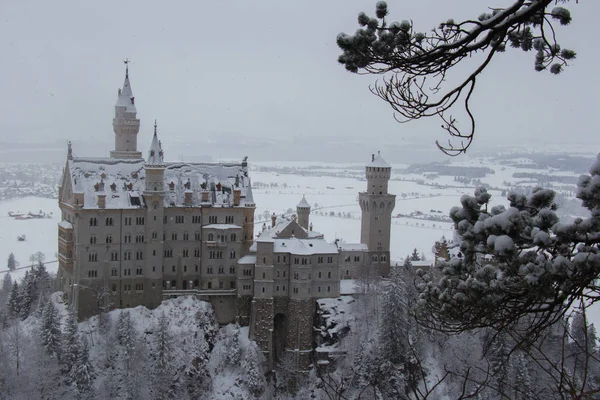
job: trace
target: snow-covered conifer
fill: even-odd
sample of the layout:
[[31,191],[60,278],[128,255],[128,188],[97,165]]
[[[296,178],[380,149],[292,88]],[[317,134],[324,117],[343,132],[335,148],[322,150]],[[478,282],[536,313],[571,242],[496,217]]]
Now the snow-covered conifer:
[[421,258],[416,248],[414,248],[412,253],[410,257],[410,260],[413,261],[420,261],[421,259]]
[[204,335],[196,335],[193,341],[189,360],[186,367],[186,385],[188,394],[191,399],[197,399],[211,390],[211,378],[207,366],[209,359],[209,346],[204,337]]
[[79,338],[77,321],[74,313],[70,312],[67,317],[62,335],[61,352],[61,362],[63,371],[66,376],[69,376],[79,356],[81,349],[81,344]]
[[93,381],[95,377],[95,371],[89,358],[89,346],[86,337],[77,337],[75,341],[81,343],[76,359],[69,373],[69,377],[76,390],[78,400],[79,399],[91,399],[94,395]]
[[16,280],[15,280],[12,285],[7,301],[7,307],[9,316],[13,318],[17,318],[20,314],[20,289],[18,284]]
[[16,262],[14,254],[11,252],[9,255],[7,265],[8,270],[10,271],[14,271],[16,268]]
[[531,380],[529,370],[529,364],[527,360],[526,356],[521,350],[515,357],[514,364],[513,362],[515,375],[514,384],[515,391],[514,400],[528,400],[531,396]]
[[379,332],[379,343],[380,353],[383,359],[398,365],[404,363],[407,359],[409,347],[409,321],[408,316],[406,284],[402,276],[402,271],[398,268],[393,268],[390,276],[390,280],[383,290],[382,311],[382,317]]
[[225,352],[226,350],[225,360],[226,364],[233,366],[239,365],[241,358],[241,350],[239,342],[239,326],[236,324],[233,330],[227,332],[227,335],[225,343]]
[[29,316],[31,309],[33,303],[36,297],[36,293],[35,284],[33,275],[27,270],[21,284],[19,298],[20,296],[20,302],[19,317],[24,320]]
[[177,370],[173,364],[172,352],[173,340],[169,330],[169,322],[163,311],[159,318],[154,337],[154,352],[153,357],[151,390],[153,398],[159,400],[176,398],[178,394],[177,385],[178,387]]
[[61,352],[61,333],[59,316],[53,302],[49,301],[44,311],[40,328],[40,337],[42,345],[50,356],[60,360]]
[[243,383],[245,384],[251,394],[259,399],[265,389],[266,383],[262,372],[259,351],[255,343],[253,341],[247,348],[241,362],[241,368],[243,372],[242,379]]

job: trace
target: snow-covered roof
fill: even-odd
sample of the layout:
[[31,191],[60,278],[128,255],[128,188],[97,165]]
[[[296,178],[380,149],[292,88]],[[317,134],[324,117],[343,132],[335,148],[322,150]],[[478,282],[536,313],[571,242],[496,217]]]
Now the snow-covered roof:
[[312,207],[310,205],[305,198],[305,197],[303,194],[302,200],[298,203],[297,207],[300,208],[308,208]]
[[329,254],[338,254],[337,245],[327,242],[323,239],[306,239],[290,238],[288,239],[274,239],[273,253],[282,253],[286,252],[295,255]]
[[376,167],[391,168],[391,167],[381,156],[379,151],[378,154],[373,157],[372,161],[368,164],[367,163],[367,167]]
[[63,220],[58,223],[59,226],[65,229],[73,229],[73,225],[69,222],[65,220]]
[[246,190],[245,200],[245,204],[249,206],[251,205],[255,205],[255,201],[254,200],[252,191],[252,187],[250,179],[249,178],[248,183]]
[[238,260],[238,264],[256,264],[256,255],[246,255]]
[[[294,220],[290,217],[278,217],[275,226],[271,227],[267,227],[264,231],[260,232],[258,236],[258,241],[271,241],[271,239],[278,238],[280,232],[283,232]],[[299,225],[298,224],[298,229],[301,229],[305,234],[307,238],[312,238],[316,239],[325,237],[319,232],[308,230]]]
[[368,247],[366,244],[360,243],[338,243],[338,247],[343,251],[368,251]]
[[[233,189],[241,189],[240,206],[254,205],[253,200],[251,204],[246,203],[249,184],[247,166],[235,163],[193,163],[176,162],[172,163],[164,163],[164,186],[165,190],[164,207],[184,206],[185,192],[192,192],[192,206],[197,206],[209,204],[215,207],[229,207],[233,205]],[[145,189],[145,163],[143,159],[87,158],[74,158],[67,162],[74,193],[84,193],[84,209],[97,208],[97,196],[102,181],[106,195],[105,208],[110,209],[140,208],[145,205],[141,194]],[[202,202],[202,184],[206,187],[209,196],[207,202]]]
[[208,229],[216,229],[220,230],[233,229],[241,229],[241,227],[237,225],[231,224],[210,224],[208,225],[204,225],[203,228]]

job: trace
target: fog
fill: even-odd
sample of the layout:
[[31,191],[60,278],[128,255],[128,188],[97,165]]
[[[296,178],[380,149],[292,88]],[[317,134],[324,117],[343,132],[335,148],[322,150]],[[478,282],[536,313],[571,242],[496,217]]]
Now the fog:
[[[0,138],[4,161],[64,161],[67,140],[72,140],[76,156],[107,156],[113,145],[112,119],[114,103],[124,75],[123,60],[129,57],[131,82],[141,125],[137,148],[145,153],[150,144],[153,121],[157,119],[166,159],[209,160],[238,159],[247,154],[251,160],[300,160],[361,161],[376,149],[385,149],[391,162],[411,162],[444,158],[435,147],[435,139],[446,140],[436,118],[401,124],[395,122],[391,108],[367,90],[377,77],[351,74],[336,62],[340,52],[334,40],[339,32],[353,33],[358,27],[355,16],[362,11],[374,15],[375,0],[286,1],[170,2],[149,1],[55,2],[9,0],[0,4],[3,67],[0,82]],[[577,57],[561,76],[534,72],[534,54],[512,49],[498,56],[479,80],[473,100],[478,129],[472,152],[518,147],[524,150],[550,149],[597,152],[599,78],[596,69],[600,57],[591,30],[600,11],[599,1],[567,2],[573,16],[573,24],[558,29],[559,44],[577,51]],[[390,20],[412,19],[417,30],[426,31],[449,18],[474,19],[489,6],[507,6],[511,0],[446,2],[425,0],[409,2],[388,1]]]

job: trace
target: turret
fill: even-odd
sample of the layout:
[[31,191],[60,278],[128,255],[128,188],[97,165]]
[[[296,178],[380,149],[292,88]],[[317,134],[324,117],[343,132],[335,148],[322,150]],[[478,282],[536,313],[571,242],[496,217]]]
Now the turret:
[[309,229],[309,217],[311,206],[307,201],[304,196],[300,202],[297,206],[297,210],[296,215],[297,213],[298,224],[302,227],[307,230]]
[[122,89],[118,89],[118,97],[115,106],[115,116],[113,120],[113,128],[115,135],[115,148],[110,154],[112,158],[129,158],[138,159],[142,158],[142,153],[137,151],[137,137],[139,130],[140,122],[137,118],[137,113],[135,105],[135,99],[133,95],[129,79],[128,70],[128,60],[125,60],[126,70],[125,78]]
[[377,155],[372,154],[372,159],[370,163],[366,165],[367,190],[365,191],[369,194],[378,194],[382,195],[388,193],[388,182],[391,176],[391,167],[381,156],[379,151]]
[[145,184],[145,193],[148,194],[153,193],[164,194],[164,176],[165,166],[163,160],[163,152],[160,141],[158,140],[157,133],[157,124],[155,119],[154,129],[154,133],[145,166],[146,177]]

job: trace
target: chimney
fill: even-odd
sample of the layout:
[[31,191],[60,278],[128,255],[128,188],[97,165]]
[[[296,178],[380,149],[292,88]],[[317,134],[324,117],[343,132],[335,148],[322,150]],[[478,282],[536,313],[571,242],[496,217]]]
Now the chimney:
[[184,193],[184,205],[189,206],[193,205],[192,204],[192,198],[193,192],[191,189],[187,189]]
[[277,218],[274,212],[271,217],[272,227],[275,227]]
[[209,191],[205,189],[203,189],[202,192],[202,202],[209,202]]
[[99,208],[104,209],[106,205],[105,204],[105,200],[106,196],[105,192],[99,192],[97,195],[97,203]]
[[310,222],[309,231],[312,231],[313,229],[313,224],[311,223]]
[[233,191],[233,204],[234,206],[238,206],[240,205],[241,191],[239,188],[235,188]]
[[375,155],[373,152],[372,157],[372,163],[374,161]]

